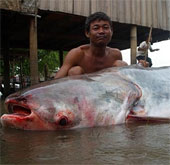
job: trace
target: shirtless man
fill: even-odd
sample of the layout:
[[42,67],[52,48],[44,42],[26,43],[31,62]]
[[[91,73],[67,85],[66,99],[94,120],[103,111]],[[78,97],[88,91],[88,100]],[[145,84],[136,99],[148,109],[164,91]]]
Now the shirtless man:
[[120,51],[120,50],[113,48],[107,47],[107,45],[110,41],[112,37],[113,31],[112,27],[112,23],[109,17],[104,13],[100,12],[96,12],[88,17],[86,20],[85,25],[85,33],[86,37],[88,37],[90,41],[90,44],[80,46],[69,51],[61,68],[56,75],[55,78],[61,78],[67,76],[84,74],[85,73],[90,73],[98,71],[103,69],[106,68],[114,66],[127,66],[126,62],[122,61],[122,55]]

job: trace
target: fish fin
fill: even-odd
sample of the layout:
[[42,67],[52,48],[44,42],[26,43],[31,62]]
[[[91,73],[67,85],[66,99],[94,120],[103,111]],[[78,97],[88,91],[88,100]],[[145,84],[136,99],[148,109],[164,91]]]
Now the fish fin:
[[170,118],[160,117],[154,117],[142,116],[138,116],[131,114],[129,114],[126,119],[126,123],[170,123]]

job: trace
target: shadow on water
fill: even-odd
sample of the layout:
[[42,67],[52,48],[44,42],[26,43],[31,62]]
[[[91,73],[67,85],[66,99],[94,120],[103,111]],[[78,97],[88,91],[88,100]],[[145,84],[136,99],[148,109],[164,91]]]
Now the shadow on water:
[[[170,164],[170,124],[162,124],[136,125],[119,125],[110,127],[90,128],[73,130],[61,131],[25,131],[13,129],[8,129],[0,128],[1,158],[0,164],[114,164],[118,165],[125,164],[147,164],[151,165],[160,164]],[[1,99],[1,113],[4,112],[3,102]]]

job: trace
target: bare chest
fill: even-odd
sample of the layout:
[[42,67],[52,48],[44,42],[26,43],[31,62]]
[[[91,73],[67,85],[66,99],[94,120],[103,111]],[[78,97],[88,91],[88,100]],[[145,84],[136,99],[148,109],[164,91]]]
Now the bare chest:
[[88,57],[84,57],[84,59],[80,62],[80,66],[83,68],[86,73],[89,73],[101,70],[105,68],[107,68],[113,66],[114,59],[110,57],[92,57],[86,56]]

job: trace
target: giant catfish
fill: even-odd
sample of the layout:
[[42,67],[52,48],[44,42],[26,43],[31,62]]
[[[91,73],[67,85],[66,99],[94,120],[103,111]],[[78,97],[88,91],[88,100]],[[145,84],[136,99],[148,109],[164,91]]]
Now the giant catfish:
[[105,69],[95,73],[67,77],[49,81],[36,85],[22,91],[13,94],[7,97],[5,103],[9,113],[1,116],[1,120],[2,126],[26,130],[47,130],[70,129],[89,127],[106,126],[127,123],[144,121],[145,122],[170,122],[170,67],[150,68],[146,68],[134,66],[127,66],[129,67],[116,68],[114,67]]

